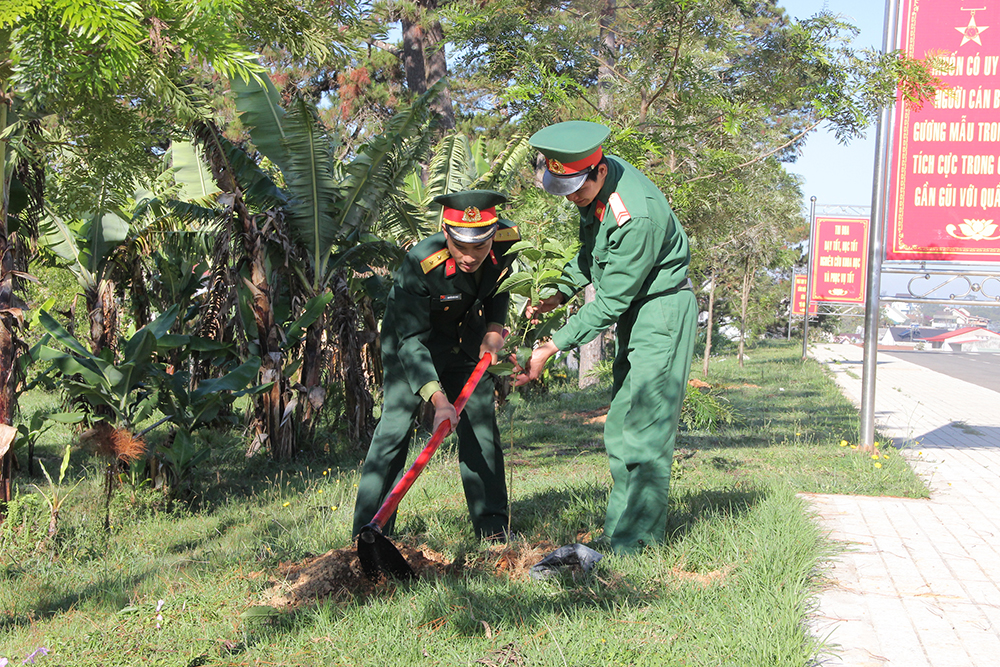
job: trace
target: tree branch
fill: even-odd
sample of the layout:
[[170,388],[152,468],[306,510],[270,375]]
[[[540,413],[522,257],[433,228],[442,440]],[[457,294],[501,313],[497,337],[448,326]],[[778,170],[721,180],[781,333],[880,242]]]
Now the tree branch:
[[368,45],[376,47],[388,52],[393,56],[401,59],[403,55],[403,50],[382,40],[374,39],[370,39],[366,41]]
[[763,160],[795,143],[809,132],[816,128],[824,119],[820,119],[792,138],[787,142],[765,153],[743,163],[730,168],[720,173],[700,176],[684,181],[684,185],[701,180],[725,175],[732,172]]
[[649,99],[644,101],[640,109],[639,122],[644,120],[650,107],[655,101],[668,87],[672,83],[672,79],[679,61],[680,50],[682,45],[684,21],[685,15],[681,14],[677,29],[677,41],[674,48],[674,53],[673,60],[663,84],[654,93]]

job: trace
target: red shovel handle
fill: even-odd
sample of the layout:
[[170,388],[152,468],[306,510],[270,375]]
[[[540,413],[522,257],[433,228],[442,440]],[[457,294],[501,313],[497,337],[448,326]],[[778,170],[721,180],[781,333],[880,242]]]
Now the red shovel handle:
[[[446,421],[441,423],[429,441],[410,468],[399,481],[384,502],[370,524],[376,524],[380,531],[388,520],[396,510],[400,501],[426,466],[438,447],[450,430],[450,422]],[[491,355],[487,353],[483,355],[469,379],[464,386],[454,404],[456,413],[460,414],[491,362]]]

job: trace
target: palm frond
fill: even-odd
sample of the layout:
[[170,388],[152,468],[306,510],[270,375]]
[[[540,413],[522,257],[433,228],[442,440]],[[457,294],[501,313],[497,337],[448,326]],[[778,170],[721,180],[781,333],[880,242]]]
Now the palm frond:
[[346,167],[346,176],[340,187],[340,199],[334,202],[334,219],[336,227],[345,237],[357,239],[373,225],[389,195],[403,181],[421,155],[425,155],[430,143],[430,103],[439,95],[443,82],[438,82],[416,100],[411,107],[396,114],[386,123],[385,131],[360,149],[359,155]]
[[207,169],[197,150],[197,146],[192,142],[177,141],[172,143],[171,148],[168,154],[171,162],[174,180],[181,187],[177,197],[183,201],[190,201],[207,197],[220,191],[213,179],[211,172]]
[[507,190],[512,177],[516,174],[526,162],[531,149],[526,136],[518,134],[511,138],[504,150],[492,163],[488,170],[477,178],[471,187],[475,189],[482,189]]
[[283,172],[288,167],[291,156],[287,147],[284,126],[285,111],[280,104],[280,95],[269,78],[264,74],[257,78],[252,77],[248,80],[235,77],[230,83],[236,95],[236,106],[243,124],[249,128],[251,139],[258,150],[267,157]]
[[337,195],[337,188],[330,169],[331,157],[331,142],[324,132],[311,105],[298,98],[284,119],[285,138],[284,143],[289,157],[287,167],[283,172],[289,191],[293,198],[287,219],[292,233],[305,248],[313,273],[314,288],[318,277],[324,275],[331,249],[338,239],[338,229],[334,223],[329,204]]
[[241,149],[223,136],[216,126],[210,123],[197,123],[194,127],[195,141],[202,146],[206,160],[212,170],[213,177],[220,188],[227,192],[242,191],[247,207],[257,211],[264,211],[282,207],[288,203],[288,197],[273,181],[268,174]]
[[476,175],[471,148],[467,136],[461,133],[456,133],[444,137],[438,143],[428,169],[428,176],[425,196],[429,200],[438,195],[449,194],[468,189]]

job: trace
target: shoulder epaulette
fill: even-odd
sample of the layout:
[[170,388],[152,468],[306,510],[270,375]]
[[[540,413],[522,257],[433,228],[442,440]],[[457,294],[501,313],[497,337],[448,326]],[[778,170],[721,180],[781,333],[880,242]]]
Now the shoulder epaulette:
[[494,241],[501,242],[511,242],[521,240],[517,226],[513,226],[511,227],[498,229],[494,236]]
[[445,248],[434,253],[421,261],[420,265],[425,275],[451,257],[449,250]]
[[623,201],[618,193],[613,193],[609,198],[608,203],[611,209],[617,224],[619,227],[632,218]]

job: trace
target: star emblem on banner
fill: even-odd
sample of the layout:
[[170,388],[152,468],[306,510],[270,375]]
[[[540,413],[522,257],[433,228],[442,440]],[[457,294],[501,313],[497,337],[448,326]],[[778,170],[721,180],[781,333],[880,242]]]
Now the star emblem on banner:
[[976,43],[982,47],[982,43],[980,37],[981,33],[986,30],[990,26],[977,26],[975,20],[975,12],[973,9],[969,22],[967,26],[954,28],[963,35],[960,47],[971,41]]

